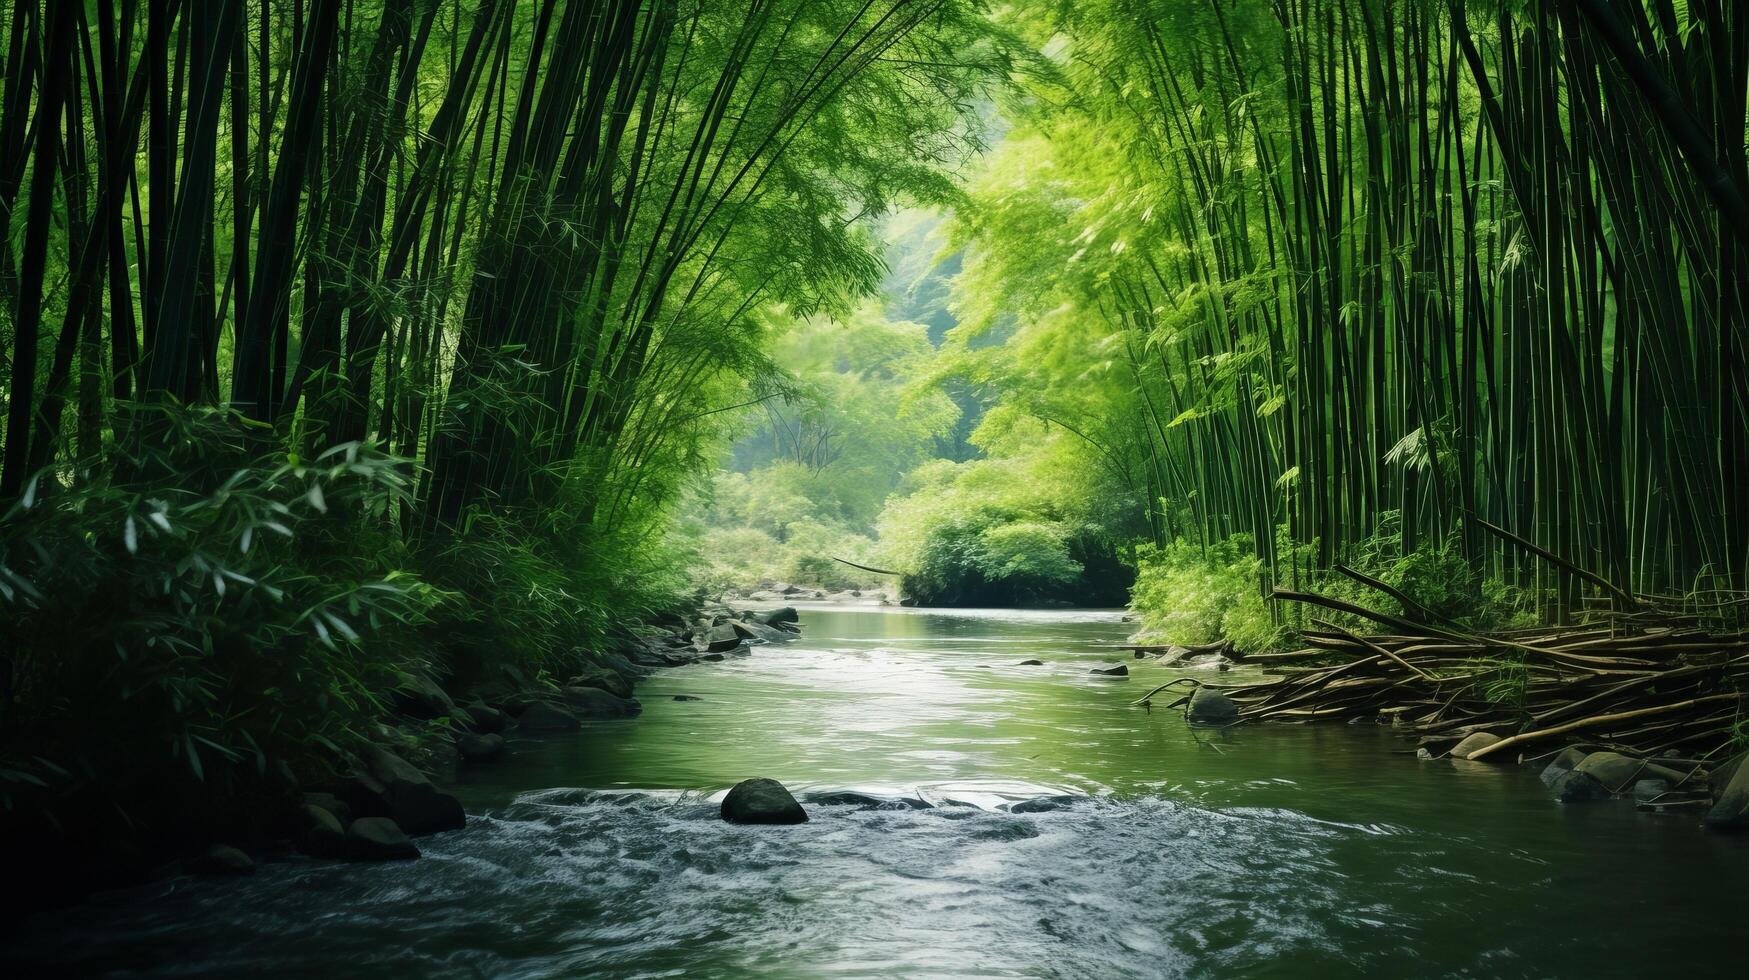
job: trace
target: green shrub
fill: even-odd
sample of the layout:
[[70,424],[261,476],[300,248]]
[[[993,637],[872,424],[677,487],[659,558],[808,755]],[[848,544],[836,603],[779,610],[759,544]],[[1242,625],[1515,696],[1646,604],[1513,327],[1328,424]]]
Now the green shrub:
[[407,572],[407,558],[387,522],[408,497],[409,467],[366,444],[337,445],[310,461],[260,449],[260,436],[219,411],[142,411],[140,449],[115,451],[110,464],[70,474],[72,488],[60,489],[52,473],[38,476],[0,521],[0,626],[5,635],[0,805],[17,810],[29,803],[53,817],[75,811],[102,824],[227,823],[365,739],[381,708],[376,697],[424,663],[414,633],[444,596]]

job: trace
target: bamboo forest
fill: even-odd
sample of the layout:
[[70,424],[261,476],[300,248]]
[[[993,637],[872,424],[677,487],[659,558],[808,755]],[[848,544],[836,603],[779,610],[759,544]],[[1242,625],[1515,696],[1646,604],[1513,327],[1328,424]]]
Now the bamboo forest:
[[1749,6],[1734,0],[0,0],[0,974],[19,977],[1548,977],[1741,975],[1749,842]]

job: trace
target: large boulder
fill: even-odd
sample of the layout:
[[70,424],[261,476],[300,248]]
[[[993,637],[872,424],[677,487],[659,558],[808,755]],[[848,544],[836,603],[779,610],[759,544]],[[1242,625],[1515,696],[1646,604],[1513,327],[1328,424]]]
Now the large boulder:
[[420,857],[420,852],[394,820],[382,817],[363,817],[353,822],[346,832],[346,858],[352,861],[380,861],[414,859]]
[[459,802],[455,797],[438,790],[422,772],[398,756],[379,746],[372,746],[363,753],[363,768],[347,780],[347,803],[360,815],[392,818],[407,834],[418,835],[462,828],[465,824],[465,815]]
[[571,712],[545,701],[532,701],[525,706],[518,718],[518,729],[533,732],[573,732],[581,729],[578,717]]
[[1111,677],[1127,677],[1129,673],[1128,667],[1122,663],[1115,666],[1106,668],[1092,668],[1089,672],[1090,674]]
[[[1450,754],[1452,758],[1466,760],[1475,752],[1501,741],[1501,737],[1486,731],[1476,731],[1467,736],[1454,746]],[[1485,757],[1493,762],[1506,761],[1510,758],[1504,751]]]
[[742,781],[732,788],[722,801],[720,815],[726,821],[739,824],[796,824],[808,821],[807,813],[782,784],[769,778],[754,778]]
[[594,720],[631,717],[641,713],[641,704],[635,699],[618,697],[604,690],[593,687],[566,687],[563,692],[566,704],[579,719]]
[[1187,720],[1195,724],[1212,725],[1221,725],[1236,721],[1239,710],[1237,704],[1226,696],[1208,687],[1198,687],[1191,697],[1186,714]]
[[1728,773],[1728,781],[1714,783],[1715,804],[1702,821],[1709,829],[1734,832],[1749,830],[1749,764],[1743,764],[1743,755],[1719,768],[1721,773]]
[[486,763],[498,760],[506,753],[507,743],[500,734],[465,734],[456,739],[456,748],[462,760],[471,763]]
[[342,856],[345,850],[345,832],[338,818],[326,808],[312,804],[306,803],[300,806],[298,813],[301,826],[295,839],[298,850],[307,855],[320,858],[334,858]]

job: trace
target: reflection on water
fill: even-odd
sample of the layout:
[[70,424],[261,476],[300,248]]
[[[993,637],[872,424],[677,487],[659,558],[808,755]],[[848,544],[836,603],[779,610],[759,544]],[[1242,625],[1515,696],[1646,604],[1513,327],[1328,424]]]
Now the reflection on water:
[[[645,715],[553,741],[519,743],[512,762],[465,773],[458,789],[474,818],[466,830],[422,840],[426,859],[385,869],[293,861],[241,882],[182,879],[47,919],[12,950],[37,966],[70,958],[79,972],[155,972],[178,975],[653,976],[1518,976],[1629,975],[1724,966],[1740,955],[1742,895],[1749,894],[1749,843],[1700,833],[1691,818],[1649,816],[1617,804],[1562,808],[1550,803],[1529,771],[1420,761],[1385,731],[1342,727],[1254,728],[1216,734],[1188,730],[1176,714],[1128,705],[1174,672],[1142,661],[1127,682],[1091,676],[1087,669],[1128,655],[1096,645],[1125,635],[1116,613],[805,609],[803,641],[735,660],[662,672],[640,688]],[[712,795],[750,775],[774,776],[812,799],[810,824],[786,828],[729,826],[716,819]]]

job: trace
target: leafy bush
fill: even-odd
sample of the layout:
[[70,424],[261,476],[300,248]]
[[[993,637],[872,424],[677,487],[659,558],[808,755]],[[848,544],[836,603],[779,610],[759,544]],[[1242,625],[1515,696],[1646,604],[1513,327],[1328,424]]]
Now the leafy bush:
[[1235,535],[1205,550],[1181,538],[1162,549],[1143,548],[1130,604],[1140,617],[1144,637],[1162,642],[1192,646],[1226,640],[1242,651],[1259,652],[1277,647],[1285,637],[1285,628],[1274,618],[1263,596],[1263,562],[1254,553],[1253,539],[1248,535]]
[[380,710],[377,697],[423,663],[413,634],[444,596],[411,574],[396,537],[379,529],[407,498],[409,475],[406,464],[362,443],[335,446],[311,461],[260,449],[259,436],[220,411],[140,410],[134,447],[118,447],[109,464],[71,474],[73,487],[62,490],[51,473],[38,476],[0,521],[0,608],[8,641],[2,666],[6,757],[0,763],[0,805],[19,811],[26,796],[59,819],[74,811],[100,824],[230,823],[246,816],[253,800],[279,792],[363,739]]

